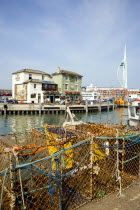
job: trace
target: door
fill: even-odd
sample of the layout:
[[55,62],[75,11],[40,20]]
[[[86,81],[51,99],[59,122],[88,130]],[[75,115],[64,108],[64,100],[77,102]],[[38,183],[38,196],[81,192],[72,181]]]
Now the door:
[[42,102],[41,101],[41,94],[39,92],[38,97],[38,103]]
[[50,99],[51,103],[54,103],[54,96],[50,96]]

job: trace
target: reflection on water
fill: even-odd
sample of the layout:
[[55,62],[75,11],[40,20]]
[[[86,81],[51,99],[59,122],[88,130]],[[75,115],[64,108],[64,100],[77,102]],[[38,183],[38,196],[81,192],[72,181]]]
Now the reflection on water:
[[[49,124],[62,125],[65,119],[65,115],[63,114],[59,115],[61,114],[55,115],[57,114],[45,114],[43,115],[16,115],[0,116],[0,134],[7,134],[11,132],[22,132],[30,130],[31,128],[38,127],[42,127],[45,123]],[[119,108],[112,111],[107,112],[107,111],[98,112],[88,113],[76,113],[77,118],[85,122],[98,123],[105,122],[121,124],[127,124],[127,117],[128,119],[127,113],[127,109],[125,108]]]

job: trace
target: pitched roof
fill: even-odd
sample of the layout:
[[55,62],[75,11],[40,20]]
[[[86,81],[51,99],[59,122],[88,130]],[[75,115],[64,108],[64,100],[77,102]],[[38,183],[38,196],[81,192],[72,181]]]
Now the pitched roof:
[[45,72],[39,70],[27,69],[22,69],[18,71],[17,71],[11,74],[23,73],[21,72],[33,73],[40,74],[47,75],[51,77],[51,75]]
[[83,76],[75,72],[65,70],[61,70],[58,72],[56,72],[51,75],[65,74],[67,74],[77,76],[83,77]]

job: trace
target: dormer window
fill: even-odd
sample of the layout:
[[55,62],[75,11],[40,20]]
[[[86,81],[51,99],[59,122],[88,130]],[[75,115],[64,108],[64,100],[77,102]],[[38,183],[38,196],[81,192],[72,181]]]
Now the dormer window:
[[76,75],[75,81],[77,82],[78,81],[78,77]]
[[32,74],[29,74],[29,79],[32,79]]

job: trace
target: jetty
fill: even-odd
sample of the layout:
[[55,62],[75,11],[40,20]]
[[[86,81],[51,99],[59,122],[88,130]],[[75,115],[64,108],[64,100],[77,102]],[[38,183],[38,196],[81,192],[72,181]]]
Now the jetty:
[[[6,105],[2,103],[0,105],[0,115],[8,114],[10,115],[21,114],[25,115],[23,114],[60,114],[65,113],[66,109],[66,105],[54,104],[32,104],[34,103],[26,104],[6,104]],[[116,108],[116,105],[113,103],[104,102],[102,103],[96,103],[92,105],[86,104],[69,104],[69,109],[70,107],[71,112],[76,113],[80,112],[82,113],[86,112],[103,111],[112,110]]]

